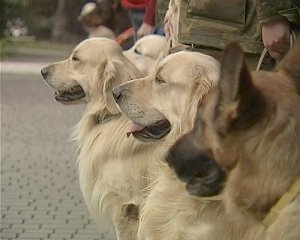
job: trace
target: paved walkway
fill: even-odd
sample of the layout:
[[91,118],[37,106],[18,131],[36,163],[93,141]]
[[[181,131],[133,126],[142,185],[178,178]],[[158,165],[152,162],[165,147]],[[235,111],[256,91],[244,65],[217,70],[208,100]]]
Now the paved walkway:
[[67,106],[54,102],[51,91],[42,80],[39,74],[41,66],[46,65],[48,60],[39,61],[39,63],[29,63],[17,59],[4,62],[1,67],[1,202],[1,240],[28,239],[32,240],[39,239],[65,240],[69,239],[86,240],[114,239],[113,235],[97,229],[95,224],[88,214],[80,192],[75,164],[77,159],[72,144],[69,140],[71,129],[80,118],[84,106]]

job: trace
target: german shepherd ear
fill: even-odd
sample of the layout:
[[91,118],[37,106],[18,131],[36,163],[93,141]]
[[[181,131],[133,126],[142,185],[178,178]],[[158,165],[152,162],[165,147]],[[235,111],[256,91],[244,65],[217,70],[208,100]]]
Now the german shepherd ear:
[[234,42],[227,45],[223,52],[223,56],[221,62],[221,70],[219,88],[219,97],[217,107],[215,110],[215,126],[217,131],[221,136],[225,136],[229,130],[240,129],[246,128],[253,124],[257,119],[260,109],[262,108],[258,90],[255,87],[252,82],[251,76],[244,59],[244,55],[240,45]]
[[279,65],[277,69],[280,72],[282,72],[290,77],[294,82],[300,96],[300,39],[299,39],[284,58]]

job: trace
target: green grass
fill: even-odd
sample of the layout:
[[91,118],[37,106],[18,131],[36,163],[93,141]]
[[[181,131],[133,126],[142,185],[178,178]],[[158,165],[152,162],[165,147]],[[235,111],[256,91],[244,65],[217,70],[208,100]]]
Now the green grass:
[[45,48],[50,49],[63,50],[67,49],[71,49],[75,46],[71,44],[65,44],[57,43],[49,41],[37,41],[33,39],[27,38],[23,38],[25,39],[15,39],[17,40],[11,39],[7,39],[6,42],[9,46],[14,47],[21,47],[37,49],[43,49]]
[[56,53],[67,53],[71,52],[75,45],[73,44],[67,44],[57,43],[49,41],[36,41],[35,39],[26,37],[28,38],[22,38],[16,39],[8,38],[0,39],[0,58],[2,58],[9,55],[10,54],[15,53],[19,51],[25,50],[40,54],[43,52],[51,53],[55,54]]
[[6,56],[7,55],[4,48],[5,42],[5,40],[4,39],[0,39],[0,59]]

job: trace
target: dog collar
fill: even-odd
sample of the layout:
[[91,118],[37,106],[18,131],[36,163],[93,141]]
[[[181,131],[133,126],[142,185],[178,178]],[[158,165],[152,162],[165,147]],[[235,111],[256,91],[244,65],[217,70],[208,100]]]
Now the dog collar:
[[271,209],[264,219],[263,218],[262,224],[266,227],[268,227],[275,221],[282,210],[295,199],[300,192],[300,178],[299,176],[296,180],[289,188],[281,197]]

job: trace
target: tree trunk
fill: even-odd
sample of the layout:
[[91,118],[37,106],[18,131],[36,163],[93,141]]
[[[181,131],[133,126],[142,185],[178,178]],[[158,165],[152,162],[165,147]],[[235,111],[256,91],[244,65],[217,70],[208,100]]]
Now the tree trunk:
[[83,0],[58,0],[57,10],[56,13],[54,26],[52,32],[52,40],[60,42],[71,43],[78,42],[84,38],[84,33],[81,26],[77,20],[77,16],[79,16],[81,8],[85,1]]

